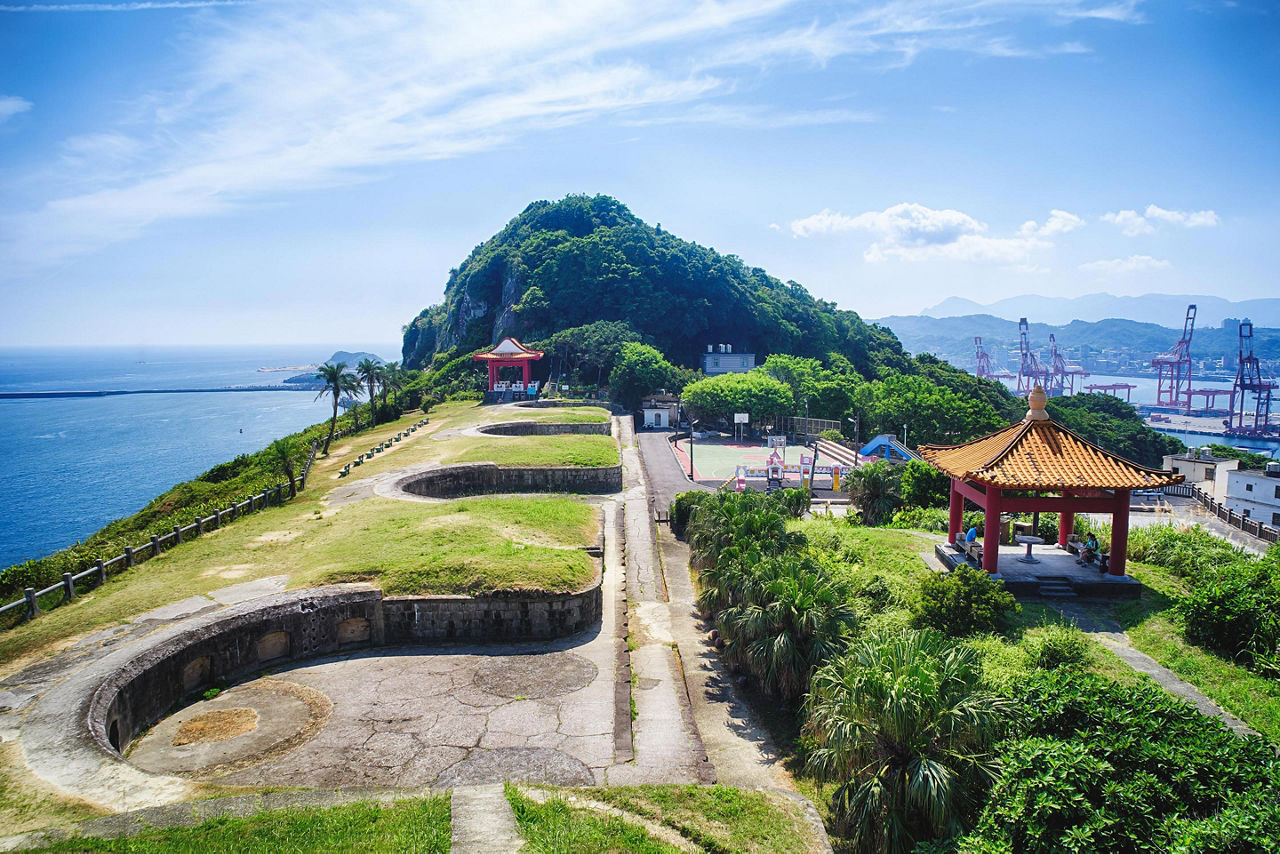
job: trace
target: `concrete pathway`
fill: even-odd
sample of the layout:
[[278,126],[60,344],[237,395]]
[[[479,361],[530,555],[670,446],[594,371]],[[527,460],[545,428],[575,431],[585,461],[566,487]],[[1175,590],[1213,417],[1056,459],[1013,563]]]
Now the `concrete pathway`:
[[451,817],[452,825],[451,854],[517,854],[524,845],[513,811],[505,795],[503,785],[499,783],[479,786],[461,786],[454,789],[451,802]]
[[1148,675],[1167,691],[1191,703],[1204,715],[1218,718],[1231,729],[1243,735],[1257,734],[1251,728],[1228,712],[1194,686],[1184,680],[1149,656],[1135,648],[1119,623],[1100,613],[1096,607],[1084,601],[1046,599],[1045,603],[1058,612],[1113,653],[1136,671]]
[[609,785],[667,782],[715,782],[714,771],[708,763],[690,705],[683,669],[674,644],[666,587],[657,556],[650,503],[630,417],[615,418],[615,433],[620,441],[624,471],[623,513],[626,536],[626,563],[629,612],[631,686],[636,718],[632,723],[634,762],[605,769]]

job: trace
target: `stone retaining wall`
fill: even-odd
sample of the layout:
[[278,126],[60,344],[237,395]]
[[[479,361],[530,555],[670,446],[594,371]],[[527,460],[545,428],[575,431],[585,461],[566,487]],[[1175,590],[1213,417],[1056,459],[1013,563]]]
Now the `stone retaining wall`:
[[486,425],[476,428],[477,432],[490,435],[513,436],[539,436],[573,434],[602,435],[611,435],[611,422],[557,423],[542,423],[527,421],[517,421]]
[[280,594],[196,621],[188,631],[164,639],[132,658],[97,686],[90,701],[88,720],[93,739],[105,751],[120,753],[144,729],[164,717],[177,703],[220,682],[233,681],[272,665],[361,647],[461,640],[473,642],[547,640],[575,634],[599,623],[603,612],[600,574],[588,588],[576,592],[510,591],[475,597],[456,596],[384,597],[381,590],[346,585]]
[[546,399],[539,399],[530,401],[516,402],[515,406],[526,408],[590,407],[596,407],[605,409],[616,415],[623,414],[627,411],[619,405],[608,401],[592,400]]
[[396,489],[424,497],[445,499],[478,494],[531,493],[560,493],[605,494],[620,492],[622,488],[622,465],[602,467],[501,467],[491,463],[465,463],[445,466],[405,476],[396,482]]

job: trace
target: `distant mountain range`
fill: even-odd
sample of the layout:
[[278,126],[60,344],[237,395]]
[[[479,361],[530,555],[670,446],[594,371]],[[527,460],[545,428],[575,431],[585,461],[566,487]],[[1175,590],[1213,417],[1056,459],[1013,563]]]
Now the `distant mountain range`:
[[[1092,322],[1077,320],[1060,326],[1030,322],[1028,333],[1032,348],[1044,357],[1051,332],[1068,360],[1097,373],[1148,371],[1151,358],[1172,349],[1181,332],[1181,325],[1176,331],[1155,323],[1113,318]],[[891,330],[911,354],[930,352],[968,371],[976,369],[974,336],[980,336],[995,365],[1017,371],[1016,355],[1019,339],[1018,322],[984,313],[961,317],[891,316],[875,321]],[[1222,360],[1221,369],[1234,372],[1238,350],[1238,327],[1203,327],[1198,317],[1190,351],[1196,362]],[[1280,357],[1280,329],[1256,327],[1254,331],[1255,354],[1267,361]],[[1280,300],[1261,300],[1256,302],[1276,302]]]
[[1215,296],[1151,294],[1135,297],[1126,297],[1099,293],[1074,298],[1028,295],[1005,298],[985,305],[963,297],[951,297],[922,312],[927,317],[940,318],[978,315],[987,315],[1016,322],[1021,317],[1044,323],[1067,323],[1073,320],[1098,321],[1109,319],[1129,319],[1181,330],[1188,305],[1197,304],[1197,328],[1219,327],[1227,319],[1251,319],[1258,327],[1280,327],[1280,299],[1270,298],[1234,302]]

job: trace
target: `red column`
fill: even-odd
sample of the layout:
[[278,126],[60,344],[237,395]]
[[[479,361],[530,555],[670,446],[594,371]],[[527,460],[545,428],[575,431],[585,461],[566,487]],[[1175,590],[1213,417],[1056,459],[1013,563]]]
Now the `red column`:
[[1130,496],[1130,490],[1115,490],[1115,504],[1113,512],[1112,529],[1110,548],[1109,575],[1120,576],[1125,575],[1129,520]]
[[492,361],[487,362],[489,390],[493,392],[496,382],[496,364]]
[[523,381],[526,387],[530,381],[531,373],[529,360],[525,360],[521,363],[523,370]]
[[950,482],[950,498],[948,532],[948,543],[954,544],[962,527],[964,498],[957,488],[956,480],[952,478]]
[[988,486],[986,490],[986,498],[984,512],[983,568],[994,575],[998,570],[998,554],[1000,535],[1001,492],[999,488]]
[[[1059,530],[1058,545],[1065,550],[1067,546],[1069,536],[1074,530],[1074,512],[1064,510],[1059,515]],[[1072,493],[1068,490],[1064,490],[1062,494],[1062,498],[1064,502],[1068,500],[1072,497]]]

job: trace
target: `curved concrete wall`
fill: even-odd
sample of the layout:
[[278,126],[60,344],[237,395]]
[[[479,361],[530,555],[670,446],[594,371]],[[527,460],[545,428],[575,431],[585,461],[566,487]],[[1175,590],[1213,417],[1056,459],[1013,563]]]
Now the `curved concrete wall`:
[[87,719],[93,739],[101,749],[119,753],[145,728],[161,718],[180,701],[221,681],[232,681],[267,666],[358,647],[465,640],[475,642],[543,640],[569,636],[598,624],[603,613],[600,573],[587,589],[575,592],[506,591],[478,597],[454,596],[384,597],[382,591],[363,587],[341,586],[280,594],[196,621],[188,630],[163,638],[116,669],[93,690]]
[[607,401],[591,400],[543,399],[519,402],[513,404],[518,407],[534,408],[581,407],[598,407],[609,411],[614,414],[621,414],[626,411],[618,405]]
[[479,426],[476,431],[483,434],[506,436],[537,436],[574,434],[587,435],[611,435],[611,422],[557,423],[542,423],[527,421],[515,421]]
[[396,489],[425,497],[442,499],[481,494],[528,493],[562,493],[605,494],[619,492],[622,488],[622,465],[602,467],[501,467],[491,463],[465,463],[441,467],[405,476],[395,483]]

